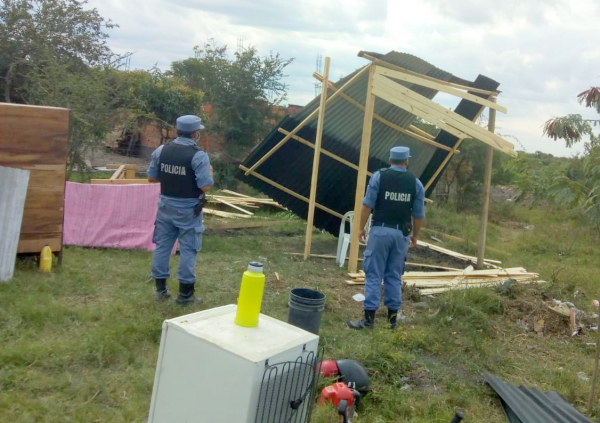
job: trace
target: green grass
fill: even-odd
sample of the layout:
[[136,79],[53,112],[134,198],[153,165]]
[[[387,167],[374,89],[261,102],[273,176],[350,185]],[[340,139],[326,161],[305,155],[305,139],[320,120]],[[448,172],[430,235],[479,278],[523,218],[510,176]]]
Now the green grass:
[[[376,330],[367,333],[345,329],[345,321],[360,315],[361,305],[350,298],[362,288],[344,285],[345,272],[331,260],[313,259],[306,263],[283,252],[302,252],[304,241],[303,222],[293,219],[284,226],[206,234],[199,258],[197,293],[206,300],[202,307],[182,309],[172,302],[157,303],[152,300],[153,284],[149,277],[151,257],[150,252],[65,248],[63,267],[55,267],[51,275],[40,274],[32,258],[20,258],[13,281],[0,285],[0,421],[16,422],[144,422],[148,412],[163,320],[194,311],[235,303],[242,273],[250,260],[263,260],[267,278],[262,313],[287,321],[287,304],[290,288],[305,287],[322,290],[327,297],[320,334],[327,358],[348,358],[361,361],[368,368],[374,391],[364,398],[357,422],[449,422],[456,409],[462,409],[470,422],[505,422],[499,401],[480,376],[486,370],[513,383],[555,390],[583,411],[590,391],[590,383],[579,380],[577,373],[583,371],[591,378],[594,350],[585,343],[596,341],[594,332],[570,339],[567,322],[553,316],[542,306],[542,293],[575,303],[579,308],[592,313],[591,300],[596,298],[600,277],[598,240],[594,231],[579,227],[559,212],[493,204],[487,245],[505,253],[488,253],[488,257],[502,260],[505,266],[522,266],[539,273],[550,285],[515,288],[512,298],[488,289],[457,291],[427,299],[431,310],[416,309],[408,299],[403,307],[406,318],[396,333],[383,327],[383,310],[379,313]],[[458,214],[442,208],[429,207],[427,227],[465,239],[461,243],[444,242],[444,247],[474,254],[479,225],[477,216]],[[335,254],[336,238],[315,232],[313,252]],[[541,337],[523,328],[541,318],[545,318],[550,332]],[[323,423],[335,421],[333,411],[326,407],[315,411],[313,422]],[[290,218],[284,213],[273,216],[274,221]],[[168,282],[171,289],[177,288],[174,277]],[[171,270],[176,270],[177,256],[172,259]],[[595,420],[599,421],[600,407],[595,407]]]

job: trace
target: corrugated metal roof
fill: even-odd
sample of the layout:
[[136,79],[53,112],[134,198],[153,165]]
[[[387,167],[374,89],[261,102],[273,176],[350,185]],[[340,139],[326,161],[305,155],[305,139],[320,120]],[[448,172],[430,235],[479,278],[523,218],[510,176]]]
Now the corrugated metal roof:
[[[397,145],[403,145],[411,148],[410,170],[424,182],[428,181],[449,152],[418,141],[374,119],[373,123],[368,170],[372,172],[386,166],[390,148]],[[322,148],[352,163],[358,164],[361,145],[364,111],[339,96],[326,106],[322,144]],[[305,197],[309,197],[314,149],[290,139],[286,144],[255,170],[262,175]],[[353,209],[357,174],[355,170],[321,154],[316,202],[342,214]],[[474,83],[460,79],[413,55],[393,51],[384,55],[369,53],[377,58],[412,71],[442,80],[485,89],[496,89],[499,84],[491,79],[480,76]],[[311,113],[319,107],[320,97],[316,97],[300,112],[292,118],[287,116],[252,152],[242,164],[249,168],[285,136],[276,130],[280,127],[290,132]],[[236,177],[270,196],[304,219],[307,215],[308,204],[250,175],[246,177],[243,172],[237,171]],[[376,97],[375,114],[405,129],[415,120],[415,116],[381,99]],[[317,208],[315,212],[315,226],[338,235],[340,220]],[[361,104],[365,105],[368,74],[366,72],[351,86],[344,93]],[[480,111],[481,107],[463,99],[455,111],[470,120]],[[313,119],[310,123],[300,130],[297,135],[313,143],[316,137],[317,120]],[[412,84],[404,83],[412,90],[431,100],[438,91]],[[436,137],[437,142],[453,147],[457,138],[443,131]],[[358,70],[334,84],[339,88],[356,74]]]
[[496,392],[500,396],[501,402],[507,416],[508,421],[512,423],[591,423],[592,421],[583,415],[556,392],[554,391],[542,392],[535,388],[529,389],[522,385],[518,388],[513,385],[493,376],[485,371],[484,377],[487,382]]

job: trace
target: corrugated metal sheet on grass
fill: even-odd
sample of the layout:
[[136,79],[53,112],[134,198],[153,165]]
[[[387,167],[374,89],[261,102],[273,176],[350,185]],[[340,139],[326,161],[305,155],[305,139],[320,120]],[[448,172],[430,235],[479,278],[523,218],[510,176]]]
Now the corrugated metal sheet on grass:
[[514,423],[591,423],[592,421],[583,415],[556,392],[554,391],[542,392],[535,388],[529,389],[522,385],[518,388],[497,378],[486,372],[483,377],[499,396],[506,415],[509,422]]
[[[403,145],[411,148],[410,170],[417,176],[428,176],[427,181],[443,161],[448,152],[415,140],[374,119],[373,123],[368,170],[372,172],[386,166],[390,147]],[[326,106],[322,148],[358,165],[362,135],[364,111],[339,96]],[[309,197],[313,157],[313,149],[294,140],[290,140],[257,169],[258,173],[305,197]],[[342,214],[353,209],[357,174],[355,170],[325,155],[321,155],[316,202]],[[458,78],[413,55],[395,52],[384,55],[369,53],[377,58],[412,71],[442,80],[485,89],[496,89],[500,84],[481,75],[474,84]],[[282,128],[290,132],[312,112],[319,107],[320,98],[316,97],[295,118],[287,117],[251,152],[242,165],[249,168],[285,137],[277,129]],[[243,171],[237,171],[236,177],[275,199],[302,218],[307,218],[308,204],[251,175],[245,176]],[[377,97],[375,104],[375,114],[405,129],[415,120],[415,116]],[[340,219],[317,208],[315,212],[315,226],[336,235],[339,230]],[[368,73],[364,73],[345,93],[361,104],[365,104]],[[462,100],[455,111],[469,119],[477,115],[481,109],[478,105]],[[314,119],[298,132],[299,136],[314,144],[318,120]],[[406,83],[405,86],[430,99],[436,95],[436,90]],[[436,141],[453,147],[457,138],[443,131],[437,136]],[[339,88],[356,74],[359,70],[334,84]]]

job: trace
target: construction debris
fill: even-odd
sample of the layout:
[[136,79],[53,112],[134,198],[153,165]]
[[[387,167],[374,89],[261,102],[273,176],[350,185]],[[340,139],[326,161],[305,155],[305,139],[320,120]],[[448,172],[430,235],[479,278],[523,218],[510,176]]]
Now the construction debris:
[[[516,283],[541,283],[544,281],[534,281],[539,275],[535,273],[528,272],[522,267],[518,268],[475,270],[470,266],[462,271],[426,272],[405,272],[402,278],[403,282],[406,287],[419,289],[420,295],[428,295],[441,293],[453,289],[463,289],[480,287],[485,286],[493,286],[501,284],[508,278],[512,279]],[[364,284],[364,271],[357,273],[352,273],[348,274],[352,279],[345,282],[350,285],[360,285]]]
[[[243,213],[246,217],[255,215],[254,213],[246,209],[249,208],[256,209],[262,206],[269,206],[281,209],[285,209],[282,205],[269,198],[260,198],[252,197],[228,190],[223,190],[222,192],[229,195],[211,194],[207,195],[207,199],[208,203],[219,204],[225,205],[235,209]],[[233,213],[233,215],[238,215],[237,213]],[[242,217],[241,215],[235,217]]]

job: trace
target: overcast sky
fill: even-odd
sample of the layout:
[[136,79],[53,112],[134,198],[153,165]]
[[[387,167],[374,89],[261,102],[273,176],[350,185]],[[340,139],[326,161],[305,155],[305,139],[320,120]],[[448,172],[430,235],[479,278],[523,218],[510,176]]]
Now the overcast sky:
[[565,149],[564,142],[542,138],[542,124],[550,117],[576,112],[593,119],[596,113],[576,103],[576,95],[591,86],[600,86],[600,3],[596,0],[510,0],[498,1],[474,0],[330,0],[326,2],[313,0],[90,0],[89,5],[121,27],[110,31],[109,43],[115,52],[135,52],[131,60],[131,68],[150,69],[154,64],[164,70],[174,61],[192,56],[194,45],[201,45],[211,38],[235,51],[240,39],[246,47],[253,44],[263,56],[272,51],[296,60],[286,69],[286,82],[289,86],[288,103],[304,105],[315,96],[313,73],[318,55],[331,57],[330,79],[336,80],[365,65],[367,61],[356,56],[360,49],[385,53],[394,50],[413,54],[459,77],[471,80],[482,74],[499,81],[502,93],[497,101],[508,108],[508,114],[497,114],[497,133],[518,137],[517,150],[542,151],[562,156],[573,154],[574,150]]

